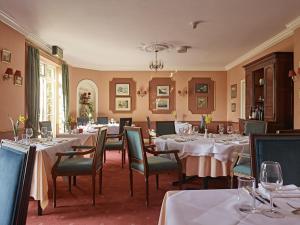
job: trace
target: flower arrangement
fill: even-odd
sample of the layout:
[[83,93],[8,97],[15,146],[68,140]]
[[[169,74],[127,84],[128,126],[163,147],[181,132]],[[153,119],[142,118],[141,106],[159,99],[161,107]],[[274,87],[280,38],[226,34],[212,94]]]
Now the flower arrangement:
[[76,119],[73,115],[69,115],[66,121],[66,127],[68,127],[68,126],[72,129],[74,129],[76,125]]
[[210,115],[202,115],[200,119],[200,128],[203,130],[207,128],[206,126],[212,122],[212,116]]
[[13,131],[13,132],[15,139],[18,137],[19,125],[20,123],[25,124],[26,120],[26,119],[24,115],[19,115],[18,119],[14,122],[13,118],[11,117],[8,118],[10,119]]
[[175,111],[173,111],[172,114],[174,117],[176,122],[177,118],[177,112]]

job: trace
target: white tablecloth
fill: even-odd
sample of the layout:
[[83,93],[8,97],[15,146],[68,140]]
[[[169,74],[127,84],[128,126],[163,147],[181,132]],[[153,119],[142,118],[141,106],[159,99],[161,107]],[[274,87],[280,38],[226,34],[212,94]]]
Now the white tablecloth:
[[63,152],[70,151],[72,146],[80,145],[80,139],[74,138],[69,138],[65,139],[61,138],[58,138],[53,140],[53,146],[49,146],[42,144],[35,144],[37,147],[36,158],[33,173],[31,188],[30,196],[31,196],[36,200],[40,200],[41,206],[44,210],[48,204],[48,190],[49,182],[53,183],[52,182],[51,170],[57,158],[56,155],[57,152]]
[[188,130],[192,128],[192,125],[188,123],[183,122],[179,122],[175,121],[175,130],[177,134],[179,134],[179,130],[180,128],[187,129],[188,129]]
[[57,138],[76,138],[80,139],[80,144],[82,145],[95,146],[97,138],[97,132],[90,133],[84,132],[85,133],[77,134],[71,134],[65,133],[56,135]]
[[[300,219],[299,215],[291,214],[292,209],[286,203],[286,199],[280,199],[275,203],[280,207],[276,209],[280,211],[286,216],[284,218],[276,219],[267,217],[259,213],[251,214],[241,213],[238,208],[237,190],[230,189],[232,190],[216,190],[178,191],[171,191],[166,193],[162,206],[158,225],[212,225],[216,224],[229,225],[260,225],[264,224],[277,225],[293,225],[300,224]],[[258,209],[265,208],[269,206],[257,203]]]
[[101,124],[88,126],[85,128],[87,131],[91,131],[91,130],[103,127],[107,127],[107,134],[119,134],[119,124],[117,123],[113,124]]

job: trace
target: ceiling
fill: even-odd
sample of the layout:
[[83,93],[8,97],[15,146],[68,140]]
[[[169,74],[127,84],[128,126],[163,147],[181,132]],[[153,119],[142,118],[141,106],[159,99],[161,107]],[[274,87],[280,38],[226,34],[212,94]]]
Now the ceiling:
[[[35,35],[49,45],[58,45],[64,49],[64,59],[73,66],[101,70],[148,70],[148,63],[154,59],[154,53],[142,52],[139,47],[143,44],[147,44],[155,42],[167,42],[175,47],[185,45],[193,47],[186,53],[177,53],[175,49],[170,49],[159,53],[158,57],[164,61],[166,70],[224,70],[225,66],[257,46],[285,29],[285,25],[300,15],[300,0],[294,0],[198,0],[82,0],[0,0],[0,10],[6,14],[15,22],[28,32]],[[197,29],[193,30],[189,22],[200,20],[205,21],[198,25]]]

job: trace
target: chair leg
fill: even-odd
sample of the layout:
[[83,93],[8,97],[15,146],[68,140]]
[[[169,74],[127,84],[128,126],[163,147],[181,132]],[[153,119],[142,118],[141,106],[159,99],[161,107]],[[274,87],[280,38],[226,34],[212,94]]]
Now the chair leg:
[[71,191],[71,178],[73,177],[69,176],[68,179],[68,187],[70,193]]
[[130,181],[130,195],[133,196],[133,176],[131,168],[130,170],[130,175],[129,173]]
[[57,176],[53,177],[53,206],[55,209],[56,205],[56,177]]
[[150,206],[149,205],[149,186],[148,177],[145,177],[146,191],[146,207]]
[[99,172],[99,194],[102,194],[102,167]]
[[121,165],[123,169],[124,167],[124,157],[123,156],[124,152],[125,151],[121,150]]
[[159,187],[159,176],[160,175],[156,174],[156,188],[158,191]]
[[178,175],[179,183],[179,187],[181,191],[182,189],[182,185],[184,181],[184,176],[186,175],[183,175],[181,170],[179,170]]
[[94,173],[92,176],[92,192],[93,202],[93,206],[95,206],[95,179],[96,175]]
[[106,161],[106,149],[104,149],[104,164]]
[[76,176],[73,176],[73,186],[76,186],[77,182],[76,181]]

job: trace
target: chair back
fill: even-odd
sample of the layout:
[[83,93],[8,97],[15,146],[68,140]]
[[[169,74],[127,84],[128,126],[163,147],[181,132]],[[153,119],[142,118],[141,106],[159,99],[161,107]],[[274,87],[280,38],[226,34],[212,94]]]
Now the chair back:
[[108,117],[97,117],[97,124],[108,124]]
[[251,164],[252,168],[252,174],[258,181],[259,179],[261,163],[264,161],[275,161],[280,163],[282,169],[283,177],[283,182],[285,185],[290,184],[294,184],[300,187],[300,165],[299,161],[300,157],[300,134],[275,134],[259,135],[253,134],[250,138]]
[[78,117],[77,120],[77,125],[82,126],[84,126],[88,124],[89,120],[87,117]]
[[248,136],[248,135],[253,134],[266,134],[267,128],[267,123],[265,121],[253,120],[247,120],[246,122],[245,120],[244,130],[244,134]]
[[142,136],[142,129],[139,127],[127,127],[126,125],[125,130],[125,138],[126,136],[128,150],[129,164],[134,163],[144,164],[144,160],[146,160],[146,154],[144,150],[144,144]]
[[147,118],[147,125],[149,131],[151,128],[151,124],[150,117],[149,116],[145,117]]
[[279,134],[300,134],[300,129],[291,129],[287,130],[277,130],[276,133]]
[[171,134],[176,134],[175,128],[175,124],[174,121],[156,121],[156,135],[159,136]]
[[103,127],[99,129],[97,138],[96,147],[96,151],[94,155],[94,162],[93,162],[95,166],[96,170],[102,168],[103,164],[103,158],[105,145],[105,141],[106,137],[107,129],[106,127]]
[[1,140],[0,157],[0,206],[0,225],[25,225],[26,221],[28,208],[31,183],[35,159],[36,148],[35,146],[27,147],[22,146],[9,141]]
[[120,118],[119,127],[119,134],[123,134],[124,130],[124,126],[131,126],[132,124],[132,118]]
[[42,127],[47,127],[47,131],[52,131],[52,128],[51,121],[40,121],[39,124],[40,131]]

